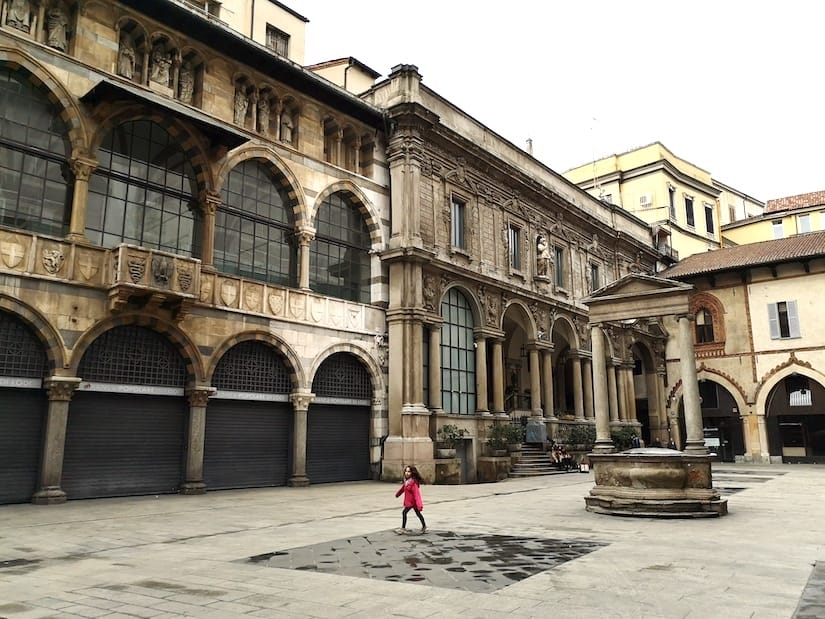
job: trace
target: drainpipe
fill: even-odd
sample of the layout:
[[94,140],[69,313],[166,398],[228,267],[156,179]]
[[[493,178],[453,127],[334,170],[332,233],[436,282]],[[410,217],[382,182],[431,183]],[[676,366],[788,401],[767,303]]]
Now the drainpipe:
[[351,56],[348,60],[348,66],[345,68],[344,73],[343,87],[346,91],[347,89],[347,73],[352,66],[352,62],[353,60]]
[[255,9],[255,0],[252,0],[251,5],[250,29],[249,37],[254,40],[254,31]]

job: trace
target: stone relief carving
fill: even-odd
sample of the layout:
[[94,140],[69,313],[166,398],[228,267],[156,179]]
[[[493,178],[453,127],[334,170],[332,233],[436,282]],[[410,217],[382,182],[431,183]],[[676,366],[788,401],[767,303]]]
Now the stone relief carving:
[[231,280],[223,280],[221,283],[220,294],[220,298],[224,305],[230,307],[234,307],[238,294],[238,286],[236,282]]
[[151,51],[149,80],[165,87],[169,87],[170,74],[170,70],[172,62],[172,54],[166,51],[166,46],[162,43],[157,43]]
[[49,273],[53,275],[60,271],[64,263],[65,258],[62,250],[58,248],[59,249],[42,249],[42,260],[45,270]]
[[247,113],[249,102],[248,98],[242,87],[238,87],[235,92],[233,106],[233,120],[236,125],[244,125]]
[[10,0],[8,7],[8,12],[6,20],[6,24],[25,33],[30,33],[31,17],[31,4],[29,0]]
[[437,300],[440,295],[440,291],[438,288],[438,282],[435,276],[431,274],[425,274],[422,291],[423,297],[423,304],[425,309],[432,312],[436,312],[436,308]]
[[278,290],[276,291],[271,291],[268,296],[269,307],[272,313],[277,316],[283,315],[284,305],[284,290]]
[[257,118],[258,132],[263,135],[267,135],[269,131],[270,117],[271,114],[270,101],[268,97],[261,97],[257,103]]
[[194,274],[191,266],[179,265],[177,268],[177,279],[180,290],[184,292],[188,292],[191,286]]
[[88,281],[95,277],[99,270],[99,266],[91,252],[83,251],[79,253],[77,260],[78,270],[83,278]]
[[25,257],[26,253],[26,248],[21,244],[13,240],[3,240],[0,244],[0,254],[6,266],[10,268],[14,268],[20,265]]
[[127,266],[130,277],[133,283],[138,284],[143,278],[145,273],[146,263],[146,256],[130,254],[127,257]]
[[294,125],[291,114],[285,110],[282,114],[280,128],[280,140],[291,145],[293,142],[293,133]]
[[179,100],[184,103],[190,104],[193,102],[194,90],[194,70],[190,63],[186,61],[181,66],[179,74]]
[[550,278],[552,266],[552,259],[548,239],[544,233],[538,233],[536,240],[536,258],[537,262],[536,267],[536,272],[538,276]]
[[168,287],[173,273],[173,266],[172,261],[170,258],[163,256],[152,256],[152,276],[155,284],[164,287]]
[[68,33],[69,20],[62,2],[57,1],[48,11],[46,17],[47,43],[49,46],[64,52],[67,50],[68,42],[69,38]]
[[378,334],[374,335],[375,355],[379,365],[384,366],[387,360],[388,348],[388,337],[384,334]]
[[136,51],[131,36],[127,33],[122,33],[120,38],[117,62],[117,73],[122,76],[128,79],[132,79],[134,73],[136,58]]
[[530,305],[530,309],[536,323],[537,329],[537,333],[536,335],[538,340],[549,340],[550,330],[548,323],[549,312],[545,307],[534,302]]
[[246,308],[251,311],[257,312],[261,312],[261,299],[262,292],[259,286],[244,286],[244,299]]
[[213,277],[204,277],[201,282],[199,298],[201,302],[211,302],[212,298],[213,284]]

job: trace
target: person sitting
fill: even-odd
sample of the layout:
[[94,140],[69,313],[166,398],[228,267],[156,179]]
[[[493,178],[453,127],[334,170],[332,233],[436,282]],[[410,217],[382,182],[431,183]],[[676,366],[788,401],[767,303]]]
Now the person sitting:
[[569,471],[573,469],[573,458],[571,454],[562,446],[560,450],[561,454],[561,465],[564,471]]

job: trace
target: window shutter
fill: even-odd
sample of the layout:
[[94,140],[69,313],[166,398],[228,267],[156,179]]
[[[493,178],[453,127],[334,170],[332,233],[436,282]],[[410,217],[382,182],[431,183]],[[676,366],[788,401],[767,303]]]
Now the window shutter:
[[792,338],[800,338],[800,328],[797,310],[797,301],[787,301],[789,331],[789,336]]
[[780,333],[778,317],[778,311],[777,304],[773,303],[768,304],[769,325],[771,339],[780,339]]

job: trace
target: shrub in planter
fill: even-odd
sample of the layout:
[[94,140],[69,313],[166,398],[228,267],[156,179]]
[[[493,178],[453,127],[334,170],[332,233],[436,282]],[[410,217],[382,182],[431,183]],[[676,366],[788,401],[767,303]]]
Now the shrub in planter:
[[633,427],[628,427],[626,426],[615,429],[611,431],[611,439],[617,451],[623,451],[632,448],[633,437],[638,435],[637,429]]
[[509,430],[508,429],[510,424],[500,424],[492,426],[488,434],[487,443],[489,447],[493,452],[502,451],[506,451],[509,440],[508,435]]
[[560,429],[557,442],[570,446],[579,446],[584,450],[591,450],[595,442],[596,436],[595,426],[587,424],[578,424],[574,425],[569,425]]
[[512,424],[506,424],[504,432],[508,446],[518,445],[519,446],[524,442],[525,436],[525,431],[523,426],[519,424],[518,425]]
[[454,424],[444,424],[437,430],[437,442],[441,444],[444,448],[451,449],[455,449],[460,441],[462,440],[467,433],[466,429],[460,428]]

